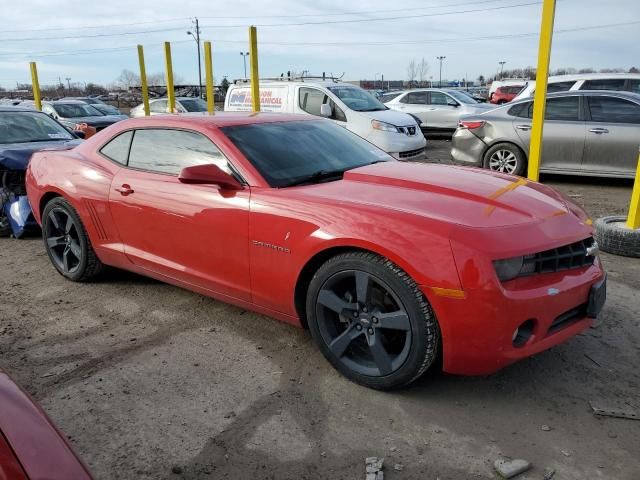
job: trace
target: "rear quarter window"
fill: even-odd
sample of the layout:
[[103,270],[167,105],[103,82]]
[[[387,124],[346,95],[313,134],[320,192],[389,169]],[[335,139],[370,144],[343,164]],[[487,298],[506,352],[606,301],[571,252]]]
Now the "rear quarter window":
[[126,166],[129,153],[133,131],[128,131],[118,135],[101,148],[100,153],[112,160]]

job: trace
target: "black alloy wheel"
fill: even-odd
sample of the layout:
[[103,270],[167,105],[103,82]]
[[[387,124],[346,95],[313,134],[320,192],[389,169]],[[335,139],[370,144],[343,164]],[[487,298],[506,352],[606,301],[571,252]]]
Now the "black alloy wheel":
[[312,335],[332,364],[350,379],[373,388],[384,389],[406,385],[420,376],[431,364],[437,353],[438,328],[433,314],[426,300],[413,280],[403,271],[387,259],[365,252],[353,252],[335,257],[322,266],[311,281],[307,308],[309,323]]
[[88,236],[80,218],[71,204],[62,197],[56,197],[47,204],[42,215],[42,232],[46,250],[51,262],[60,274],[73,281],[84,281],[96,275],[102,269],[103,265],[97,257],[92,247]]

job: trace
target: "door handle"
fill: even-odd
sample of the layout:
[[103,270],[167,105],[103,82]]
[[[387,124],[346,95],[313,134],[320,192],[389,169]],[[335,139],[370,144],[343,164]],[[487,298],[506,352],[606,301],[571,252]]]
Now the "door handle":
[[522,125],[517,125],[515,128],[519,130],[526,131],[527,131],[531,130],[532,126],[530,125],[524,124]]
[[591,133],[600,134],[609,133],[609,130],[605,128],[593,128],[589,130]]
[[116,187],[114,190],[118,192],[123,196],[127,196],[135,192],[134,191],[128,184],[124,184],[120,187]]

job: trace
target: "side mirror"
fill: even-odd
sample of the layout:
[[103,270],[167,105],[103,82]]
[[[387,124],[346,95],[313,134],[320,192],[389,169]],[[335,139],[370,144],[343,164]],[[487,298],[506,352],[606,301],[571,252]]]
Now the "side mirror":
[[455,101],[453,101],[451,100],[446,103],[450,106],[456,107],[455,108],[459,107],[459,103],[458,103]]
[[327,118],[331,117],[333,113],[332,110],[331,106],[328,104],[321,104],[320,111],[320,115],[323,117],[327,117]]
[[224,171],[214,164],[205,164],[203,165],[197,165],[183,168],[178,178],[180,182],[187,184],[206,184],[217,185],[224,189],[231,190],[240,190],[244,187],[234,177]]

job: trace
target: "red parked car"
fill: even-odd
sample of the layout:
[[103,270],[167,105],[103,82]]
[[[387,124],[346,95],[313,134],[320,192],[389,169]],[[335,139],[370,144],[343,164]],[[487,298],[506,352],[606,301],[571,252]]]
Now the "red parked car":
[[0,370],[0,480],[90,480],[92,477],[82,462],[75,454],[63,434],[59,432],[41,408],[36,405],[26,393],[15,384],[7,374]]
[[352,380],[374,388],[391,388],[408,384],[426,372],[441,352],[444,371],[462,374],[486,374],[559,343],[589,327],[604,303],[605,284],[590,221],[582,210],[551,188],[517,177],[461,167],[398,162],[363,139],[325,119],[276,114],[225,113],[212,116],[158,116],[121,121],[69,151],[34,153],[27,172],[27,193],[37,221],[41,223],[46,250],[57,272],[73,281],[87,281],[108,265],[136,272],[309,328],[321,351],[338,370]]
[[493,92],[489,101],[493,104],[502,104],[507,103],[513,100],[522,89],[522,86],[503,86],[499,87]]

